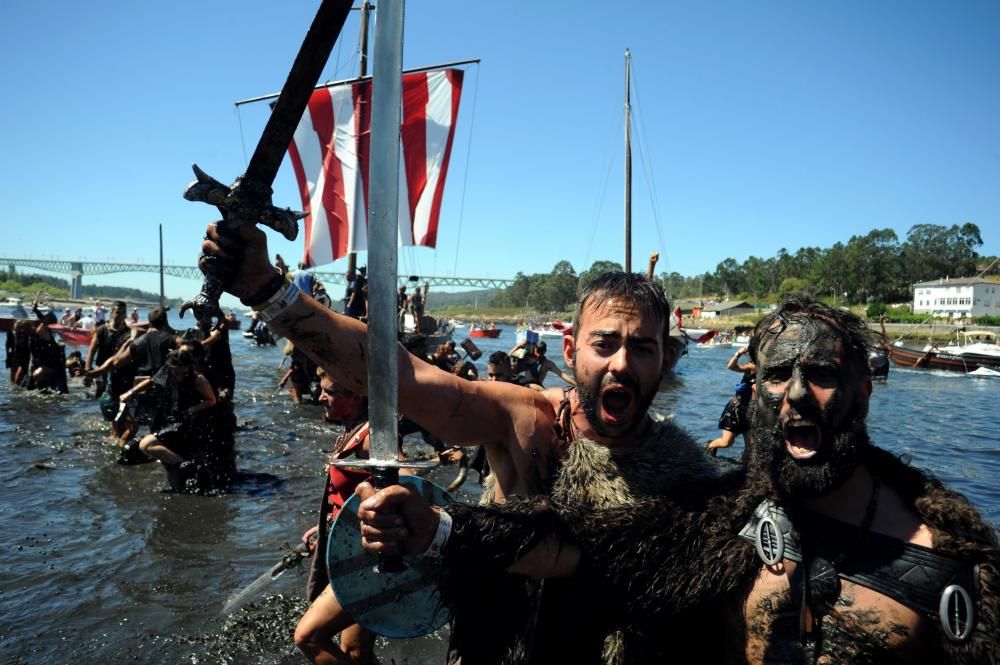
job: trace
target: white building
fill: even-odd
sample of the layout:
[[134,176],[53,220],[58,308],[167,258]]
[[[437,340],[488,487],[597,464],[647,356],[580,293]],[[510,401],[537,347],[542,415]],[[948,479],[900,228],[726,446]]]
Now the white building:
[[913,313],[925,313],[936,318],[949,318],[958,319],[988,316],[1000,316],[1000,283],[992,282],[978,278],[953,278],[921,283],[914,285]]

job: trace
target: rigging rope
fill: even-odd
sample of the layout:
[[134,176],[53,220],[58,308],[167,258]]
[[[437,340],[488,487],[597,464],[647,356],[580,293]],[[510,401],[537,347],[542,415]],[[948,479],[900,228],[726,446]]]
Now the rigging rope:
[[596,236],[599,221],[604,199],[607,189],[614,161],[612,155],[614,140],[613,136],[620,136],[624,120],[621,114],[617,113],[619,119],[615,134],[609,135],[608,142],[605,153],[605,160],[608,166],[599,192],[592,217],[591,229],[588,240],[587,247],[584,257],[584,269],[589,269],[592,257],[593,246]]
[[659,242],[661,255],[667,274],[669,274],[669,254],[667,250],[662,228],[658,206],[658,195],[655,190],[655,175],[652,168],[651,156],[648,164],[644,146],[648,143],[642,110],[641,99],[637,82],[637,72],[634,64],[630,69],[635,85],[636,106],[638,111],[637,126],[639,130],[639,148],[640,160],[646,180],[648,193],[656,231]]
[[460,201],[458,228],[456,236],[456,244],[455,257],[453,269],[453,276],[457,275],[457,264],[460,251],[460,246],[462,225],[464,218],[464,207],[467,188],[467,181],[469,169],[473,131],[478,95],[478,89],[480,77],[480,63],[476,62],[476,80],[474,88],[474,94],[472,110],[472,117],[470,118],[465,171],[463,177],[462,191]]

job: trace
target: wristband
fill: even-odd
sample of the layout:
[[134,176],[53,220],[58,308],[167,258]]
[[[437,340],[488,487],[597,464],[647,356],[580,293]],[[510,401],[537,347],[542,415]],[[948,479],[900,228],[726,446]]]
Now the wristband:
[[428,548],[423,555],[434,558],[441,558],[443,553],[443,549],[451,533],[452,527],[452,519],[448,512],[441,508],[439,515],[439,521],[437,530]]
[[255,308],[272,297],[287,281],[280,273],[275,272],[271,279],[261,288],[253,294],[241,300],[244,305]]
[[284,311],[298,300],[300,295],[300,289],[293,283],[285,282],[282,280],[285,285],[271,296],[259,304],[253,306],[253,309],[260,314],[264,321],[269,322]]

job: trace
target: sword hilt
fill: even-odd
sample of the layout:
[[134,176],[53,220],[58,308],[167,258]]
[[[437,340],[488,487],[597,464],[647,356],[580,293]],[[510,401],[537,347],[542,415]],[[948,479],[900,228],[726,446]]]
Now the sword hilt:
[[[186,200],[204,202],[217,207],[222,214],[227,226],[231,229],[237,225],[260,223],[279,232],[290,241],[294,241],[298,234],[298,220],[304,218],[306,214],[276,207],[271,204],[271,188],[241,177],[230,187],[213,178],[195,164],[191,166],[197,178],[186,187],[183,195]],[[182,319],[187,309],[192,309],[198,319],[206,316],[223,318],[223,314],[219,304],[219,299],[225,290],[222,280],[211,274],[206,274],[199,294],[181,306],[179,313]]]
[[179,314],[182,319],[189,308],[193,311],[197,319],[201,320],[205,317],[217,317],[221,319],[224,315],[219,305],[219,299],[224,291],[222,281],[214,275],[206,274],[203,283],[201,291],[193,298],[185,303],[180,307]]
[[[376,490],[399,484],[399,465],[375,467],[372,471],[372,483]],[[393,574],[405,571],[407,567],[401,554],[390,554],[378,553],[375,570],[380,574]]]
[[271,187],[247,179],[241,176],[230,187],[209,176],[195,164],[192,167],[196,177],[186,188],[183,195],[186,200],[204,202],[217,207],[227,220],[237,223],[260,223],[280,233],[289,241],[294,241],[298,234],[298,221],[308,214],[301,212],[293,211],[289,208],[278,208],[271,203]]
[[302,560],[310,556],[310,550],[307,543],[301,542],[295,548],[290,547],[288,543],[284,543],[281,548],[285,553],[281,561],[274,565],[271,570],[271,577],[273,578],[294,567],[300,575],[302,572]]

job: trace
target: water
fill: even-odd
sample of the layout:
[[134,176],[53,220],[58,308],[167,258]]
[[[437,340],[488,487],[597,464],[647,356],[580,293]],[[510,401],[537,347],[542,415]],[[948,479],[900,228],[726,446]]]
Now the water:
[[[0,658],[1,662],[303,663],[290,638],[305,605],[301,598],[305,578],[288,571],[257,600],[227,619],[220,614],[225,602],[281,558],[280,544],[294,543],[313,522],[323,482],[322,472],[336,431],[323,421],[318,406],[292,406],[285,393],[271,397],[281,373],[279,347],[255,347],[237,334],[231,340],[237,374],[237,461],[241,474],[231,493],[221,496],[190,496],[165,493],[165,474],[157,463],[132,468],[116,465],[116,450],[102,438],[106,429],[95,403],[80,386],[64,397],[14,392],[0,381],[0,546],[5,558],[0,584]],[[893,369],[887,384],[875,386],[869,422],[874,442],[908,455],[969,497],[994,525],[1000,522],[1000,449],[994,421],[1000,380]],[[717,436],[717,419],[739,376],[725,369],[730,349],[692,349],[679,366],[672,391],[659,395],[652,409],[675,416],[701,442]],[[439,633],[419,640],[378,644],[382,663],[442,663],[446,637]],[[484,353],[478,364],[483,374],[490,351],[510,349],[516,338],[509,327],[497,340],[475,339]],[[550,356],[559,363],[557,338],[548,339]],[[447,483],[454,471],[436,470],[436,479]],[[471,482],[463,497],[473,500]]]

